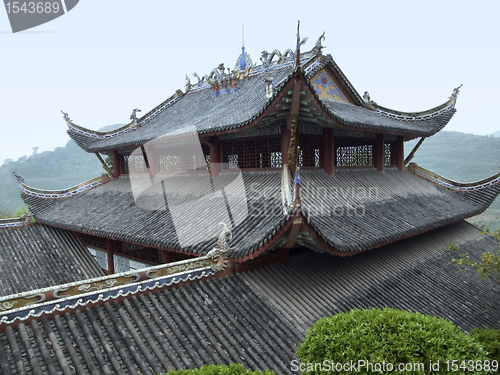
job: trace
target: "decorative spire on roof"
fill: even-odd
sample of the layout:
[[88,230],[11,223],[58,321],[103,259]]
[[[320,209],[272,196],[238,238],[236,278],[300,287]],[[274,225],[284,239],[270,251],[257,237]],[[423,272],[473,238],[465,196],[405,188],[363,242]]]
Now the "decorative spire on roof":
[[246,66],[247,66],[245,58],[245,48],[246,47],[242,46],[242,52],[240,58],[239,65],[239,69],[241,70],[245,70]]
[[462,83],[461,85],[453,89],[453,91],[450,97],[449,98],[449,99],[456,98],[457,98],[459,93],[459,89],[464,85]]
[[193,77],[197,78],[197,85],[198,87],[202,85],[203,81],[195,71],[193,74]]
[[187,74],[186,73],[185,80],[186,92],[190,91],[192,87],[190,80]]
[[135,108],[132,113],[130,117],[130,120],[131,118],[133,124],[133,128],[136,129],[138,128],[138,125],[137,112],[141,112],[141,110],[137,108]]
[[232,238],[232,233],[224,222],[218,223],[224,227],[216,242],[216,246],[209,251],[206,256],[212,259],[218,258],[218,263],[210,267],[216,272],[220,271],[220,270],[224,269],[224,265],[225,255],[230,249],[229,242]]
[[24,182],[24,180],[21,176],[17,175],[13,170],[12,174],[13,173],[17,180],[18,185],[19,184]]
[[247,66],[245,56],[244,37],[244,27],[242,24],[242,51],[239,64],[240,71],[243,70],[245,70],[246,66]]
[[321,55],[322,53],[323,48],[327,47],[322,45],[322,41],[326,40],[325,39],[325,32],[323,32],[316,42],[316,43],[312,51],[316,56]]
[[363,97],[363,98],[367,104],[368,103],[371,102],[371,99],[369,94],[368,91],[365,91]]
[[301,40],[300,37],[300,20],[298,21],[297,30],[297,40],[296,51],[295,56],[296,54],[296,67],[299,67],[300,65],[300,46],[306,43],[308,39],[308,37],[306,37]]
[[72,121],[69,116],[68,113],[66,113],[61,110],[61,112],[63,115],[64,120],[67,122],[72,122]]
[[274,89],[273,78],[272,74],[270,74],[265,78],[266,86],[266,98],[269,99],[273,97],[274,93]]

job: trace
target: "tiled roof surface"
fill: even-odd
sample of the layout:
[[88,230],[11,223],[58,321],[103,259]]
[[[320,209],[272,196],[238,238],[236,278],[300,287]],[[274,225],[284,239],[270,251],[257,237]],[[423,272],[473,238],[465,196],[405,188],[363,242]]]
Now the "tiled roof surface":
[[[289,216],[284,215],[281,208],[280,171],[262,172],[242,172],[245,189],[245,196],[234,196],[225,203],[222,197],[204,198],[234,180],[235,173],[223,173],[213,181],[213,188],[206,174],[180,175],[165,179],[164,183],[176,189],[177,201],[183,203],[199,201],[180,213],[184,224],[175,226],[170,211],[156,209],[164,203],[162,185],[158,183],[143,196],[150,199],[151,210],[140,208],[134,199],[129,178],[123,177],[74,196],[65,198],[48,199],[27,195],[22,196],[39,222],[104,237],[195,254],[204,254],[212,248],[221,228],[218,224],[229,206],[236,222],[229,257],[241,259],[247,257],[263,246],[278,246],[276,234],[289,221]],[[303,171],[301,189],[302,211],[308,223],[325,242],[337,251],[347,254],[372,248],[442,226],[477,214],[485,210],[500,192],[500,183],[478,191],[458,192],[443,188],[407,172],[403,173],[394,168],[387,168],[385,174],[372,169],[337,169],[334,176],[328,176],[323,170]],[[218,232],[202,238],[195,244],[182,245],[175,231],[181,227],[190,237],[201,236],[206,224],[216,226]],[[242,214],[241,206],[234,210],[236,201],[248,208],[248,216],[243,220],[238,221]],[[207,217],[202,223],[194,224],[201,215]],[[308,247],[307,238],[305,242],[299,236],[299,243]]]
[[[294,66],[288,63],[281,65],[274,65],[265,69],[260,66],[247,78],[240,81],[238,91],[213,98],[211,89],[193,90],[182,96],[174,96],[139,120],[139,129],[133,130],[131,125],[117,130],[112,134],[94,132],[71,123],[68,133],[83,149],[89,152],[100,152],[129,147],[136,147],[173,132],[194,126],[200,135],[239,128],[257,119],[269,106],[272,100],[267,99],[265,93],[266,84],[265,79],[272,73],[275,87],[275,95],[285,87],[294,73]],[[368,108],[331,57],[327,56],[320,59],[310,58],[301,65],[302,74],[309,78],[322,68],[329,67],[338,74],[342,82],[347,86],[348,90],[360,106],[317,97],[319,103],[330,115],[333,121],[350,128],[354,128],[415,136],[430,136],[442,129],[455,113],[454,101],[447,107],[435,113],[428,114],[424,119],[418,118],[408,122],[404,116],[397,116],[393,113],[389,114],[392,118]],[[332,121],[325,116],[321,115],[321,122]]]
[[[265,78],[269,75],[265,73],[242,80],[239,85],[240,89],[236,92],[212,98],[212,90],[208,89],[184,95],[173,104],[167,107],[155,116],[145,121],[139,122],[140,128],[126,133],[116,137],[102,140],[90,138],[71,131],[67,132],[85,151],[95,152],[142,144],[175,131],[188,127],[195,126],[199,134],[209,133],[239,127],[250,122],[263,112],[269,102],[265,94],[266,83]],[[288,80],[293,71],[293,65],[279,69],[273,70],[273,82],[278,88]]]
[[103,272],[81,241],[75,238],[72,232],[44,225],[35,224],[28,226],[24,226],[8,229],[0,229],[0,296],[4,296],[71,282],[102,276]]
[[329,245],[343,252],[361,251],[407,237],[475,215],[485,210],[500,192],[500,184],[474,192],[457,192],[439,187],[407,172],[403,173],[394,168],[386,168],[385,173],[381,173],[373,169],[337,169],[334,176],[329,176],[322,170],[303,172],[301,190],[302,209],[308,222]]
[[121,302],[110,302],[81,311],[67,312],[37,319],[28,324],[21,323],[16,327],[8,326],[0,336],[0,369],[4,375],[27,373],[42,374],[70,373],[87,374],[158,374],[169,369],[199,367],[205,364],[241,362],[251,369],[272,369],[282,374],[291,374],[290,363],[295,357],[294,352],[305,336],[306,331],[317,319],[356,308],[391,307],[415,311],[447,318],[465,330],[488,325],[493,328],[500,328],[500,285],[481,279],[474,272],[459,272],[450,262],[455,253],[443,250],[448,242],[455,242],[475,258],[482,252],[497,249],[497,242],[480,234],[478,230],[463,221],[410,239],[350,258],[342,258],[311,252],[304,252],[292,256],[288,265],[275,263],[249,273],[194,283],[170,291],[141,293]]
[[[92,234],[155,247],[173,249],[195,254],[205,254],[213,247],[216,238],[204,239],[198,244],[181,248],[172,217],[168,210],[148,210],[140,208],[135,202],[129,178],[121,177],[116,180],[69,198],[47,199],[25,195],[23,197],[38,220],[44,223]],[[233,230],[232,249],[228,257],[235,258],[244,257],[266,243],[287,220],[280,210],[280,171],[275,172],[242,172],[247,202],[248,216]],[[165,184],[170,184],[177,192],[176,202],[187,203],[201,198],[202,202],[193,204],[183,214],[186,224],[193,218],[206,214],[206,210],[210,211],[207,220],[217,227],[217,236],[222,228],[219,224],[221,215],[226,212],[227,206],[222,200],[222,196],[204,199],[203,197],[215,192],[232,181],[237,174],[233,173],[223,173],[213,181],[213,191],[208,175],[204,174],[175,176],[164,180]],[[151,198],[152,208],[159,207],[159,203],[164,204],[162,187],[159,183],[147,192]],[[201,232],[203,228],[196,227],[189,229],[193,236]],[[231,191],[227,191],[227,196],[231,205]],[[161,198],[161,202],[157,202],[157,197]],[[237,220],[235,211],[233,220]]]
[[354,128],[368,129],[370,130],[410,134],[413,136],[429,136],[433,135],[445,127],[456,111],[453,106],[439,114],[433,116],[429,115],[428,118],[417,121],[406,121],[385,116],[373,110],[363,107],[352,105],[352,104],[325,98],[320,98],[319,100],[333,118],[333,119],[342,124]]

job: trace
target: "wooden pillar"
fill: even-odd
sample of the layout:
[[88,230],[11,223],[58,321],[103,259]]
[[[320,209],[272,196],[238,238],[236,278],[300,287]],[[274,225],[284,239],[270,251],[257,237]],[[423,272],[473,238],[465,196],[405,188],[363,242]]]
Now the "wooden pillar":
[[378,134],[377,132],[376,136],[376,140],[373,151],[373,164],[374,166],[378,171],[383,173],[385,169],[384,140],[384,135],[382,134]]
[[290,131],[285,124],[284,126],[283,124],[281,131],[282,131],[281,136],[281,147],[282,161],[282,165],[288,164],[289,160],[288,159],[288,149],[290,141],[290,136],[291,132]]
[[148,145],[146,152],[147,153],[150,170],[150,172],[153,178],[157,175],[158,171],[158,156],[156,151],[153,145]]
[[113,174],[114,178],[118,178],[119,177],[121,172],[120,167],[121,169],[120,160],[120,155],[119,155],[117,150],[114,150],[113,153]]
[[323,128],[322,146],[322,150],[323,150],[320,154],[320,161],[325,171],[328,175],[333,176],[335,167],[334,168],[335,163],[334,142],[334,134],[333,129],[329,128]]
[[394,149],[394,159],[395,165],[398,169],[399,171],[404,172],[404,141],[402,136],[398,136],[397,139]]
[[114,241],[108,238],[106,240],[107,257],[108,263],[108,275],[114,274],[115,273],[114,264]]
[[222,169],[222,150],[220,142],[217,136],[211,136],[209,140],[210,144],[209,148],[210,156],[210,172],[212,179],[218,176]]
[[173,253],[170,251],[163,251],[164,257],[164,263],[171,263],[173,260]]

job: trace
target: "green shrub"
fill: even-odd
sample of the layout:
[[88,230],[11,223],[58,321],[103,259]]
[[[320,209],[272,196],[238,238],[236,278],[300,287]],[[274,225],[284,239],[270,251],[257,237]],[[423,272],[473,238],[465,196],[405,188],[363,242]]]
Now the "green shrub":
[[[463,367],[463,361],[484,361],[489,359],[482,346],[452,323],[444,319],[397,309],[384,308],[382,309],[355,310],[319,320],[307,332],[306,338],[297,350],[297,356],[302,365],[303,374],[332,373],[325,370],[325,366],[307,369],[308,364],[325,364],[325,359],[330,366],[348,363],[358,364],[358,367],[344,367],[335,373],[344,374],[367,373],[377,373],[378,368],[384,374],[390,363],[393,367],[391,374],[430,374],[430,363],[434,365],[433,371],[439,364],[439,370],[431,373],[448,374],[480,374],[491,373],[491,371],[480,371],[466,372],[464,368],[456,368],[453,372],[451,360],[456,360],[455,365]],[[403,368],[399,371],[398,364],[413,366],[423,365],[411,371]],[[385,363],[385,370],[381,367]]]
[[204,366],[198,369],[186,370],[172,370],[167,372],[166,375],[264,375],[275,375],[274,371],[267,370],[263,372],[257,371],[252,371],[245,369],[243,365],[238,363],[234,363],[229,366],[223,365],[210,365]]
[[490,360],[496,360],[500,362],[500,329],[482,328],[474,328],[470,333],[471,336],[485,348],[489,355]]

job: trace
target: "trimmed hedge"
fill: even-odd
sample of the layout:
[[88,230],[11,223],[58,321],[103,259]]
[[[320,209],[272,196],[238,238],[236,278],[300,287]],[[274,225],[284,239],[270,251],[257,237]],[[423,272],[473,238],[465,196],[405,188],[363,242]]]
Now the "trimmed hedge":
[[[484,361],[489,360],[486,352],[480,344],[449,321],[437,317],[388,308],[381,309],[354,310],[317,321],[307,332],[306,338],[297,350],[297,356],[304,369],[303,374],[330,373],[319,366],[314,369],[310,367],[308,372],[306,365],[322,363],[326,360],[337,364],[356,363],[360,360],[372,363],[390,363],[395,366],[391,374],[429,374],[429,363],[439,363],[439,374],[464,374],[463,368],[453,372],[451,368],[451,360],[457,360],[459,365],[464,361]],[[395,367],[400,364],[424,363],[424,371],[400,371]],[[360,373],[348,368],[335,373],[348,374]],[[490,373],[484,370],[466,373],[481,374]]]
[[488,353],[490,360],[496,360],[500,362],[500,329],[482,328],[474,328],[470,333],[471,336],[485,348]]
[[207,365],[202,367],[198,369],[182,370],[171,370],[166,373],[166,375],[276,375],[274,371],[266,370],[264,372],[247,370],[243,365],[238,363],[234,363],[229,366],[223,365]]

